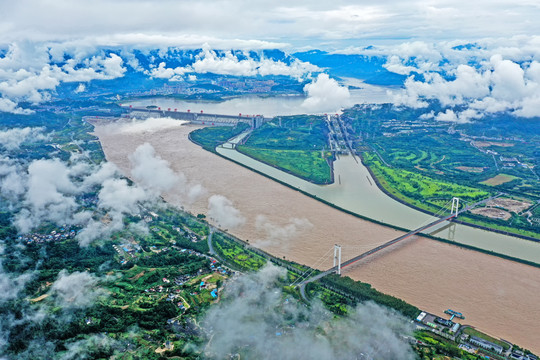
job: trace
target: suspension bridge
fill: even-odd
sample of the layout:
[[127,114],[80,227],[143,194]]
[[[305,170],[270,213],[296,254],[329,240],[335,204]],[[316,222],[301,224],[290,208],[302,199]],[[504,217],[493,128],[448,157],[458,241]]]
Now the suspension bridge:
[[437,218],[433,221],[429,220],[428,224],[423,224],[411,231],[396,238],[377,246],[350,259],[342,262],[341,251],[341,246],[337,245],[334,246],[333,263],[333,267],[314,276],[310,275],[315,272],[316,267],[321,265],[323,261],[327,260],[331,253],[332,248],[324,255],[317,262],[311,269],[300,276],[292,285],[300,286],[301,295],[305,298],[305,285],[320,279],[327,275],[334,273],[340,275],[343,269],[378,252],[404,240],[414,236],[438,225],[456,218],[460,214],[500,196],[504,193],[500,193],[485,199],[459,209],[460,198],[455,197],[452,199],[451,204],[450,214],[441,216],[442,213],[446,211],[450,202],[444,205],[433,217]]

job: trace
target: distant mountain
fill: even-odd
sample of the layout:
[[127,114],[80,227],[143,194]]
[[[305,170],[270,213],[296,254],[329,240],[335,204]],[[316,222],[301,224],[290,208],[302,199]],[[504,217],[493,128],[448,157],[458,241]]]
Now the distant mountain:
[[323,68],[326,68],[330,74],[339,77],[352,77],[362,79],[368,84],[379,85],[403,85],[406,76],[390,72],[382,66],[386,63],[386,58],[382,57],[374,57],[359,55],[331,54],[317,49],[311,51],[295,53],[292,55],[302,61],[305,61]]
[[139,70],[148,70],[159,65],[162,62],[166,63],[167,67],[175,68],[176,67],[185,67],[193,64],[199,58],[203,57],[206,52],[213,52],[217,58],[224,58],[232,54],[239,61],[249,59],[259,62],[262,58],[272,60],[279,61],[289,65],[296,59],[293,56],[289,55],[278,49],[270,50],[252,51],[230,50],[202,49],[197,49],[193,50],[185,49],[170,48],[166,51],[160,50],[153,50],[146,52],[135,50],[131,53],[137,61],[139,66]]
[[[191,86],[213,86],[211,90],[220,90],[213,82],[225,78],[251,77],[274,80],[278,82],[272,87],[272,91],[288,91],[301,93],[304,85],[310,80],[306,78],[294,78],[283,75],[266,75],[214,74],[209,66],[208,72],[189,71],[195,63],[201,64],[201,61],[217,63],[222,60],[225,65],[247,60],[254,70],[262,60],[270,60],[294,68],[298,68],[299,61],[317,66],[335,77],[352,77],[364,80],[368,84],[402,86],[406,77],[388,71],[383,66],[386,62],[385,57],[372,57],[356,55],[332,54],[318,50],[288,54],[278,49],[254,51],[232,50],[218,50],[206,48],[194,49],[169,48],[165,49],[121,51],[117,49],[101,49],[94,55],[106,58],[114,54],[122,58],[126,70],[123,76],[108,80],[94,80],[86,82],[80,94],[76,91],[81,82],[62,82],[56,89],[56,97],[72,99],[91,96],[122,94],[134,91],[139,91],[143,92],[162,87],[170,81],[167,77],[154,76],[154,72],[161,66],[167,69],[185,68],[189,70],[181,77],[186,81],[188,73],[196,75],[196,80],[191,80]],[[70,59],[67,55],[62,61],[53,63],[60,67],[68,63]],[[308,73],[315,75],[312,71],[304,70]]]

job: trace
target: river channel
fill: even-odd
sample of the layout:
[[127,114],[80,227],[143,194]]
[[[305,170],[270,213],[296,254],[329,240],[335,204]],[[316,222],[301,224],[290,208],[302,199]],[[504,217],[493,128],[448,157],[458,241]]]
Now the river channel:
[[[316,185],[253,159],[235,150],[229,142],[216,149],[220,154],[287,184],[351,212],[379,221],[411,230],[427,224],[435,219],[434,217],[409,207],[391,198],[379,189],[368,170],[358,159],[351,156],[343,156],[334,162],[334,174],[335,182],[330,185]],[[431,235],[459,243],[534,262],[540,263],[540,243],[535,242],[484,230],[464,225],[447,222],[430,230]],[[239,139],[233,139],[231,143],[236,143]]]
[[[155,148],[157,154],[169,162],[173,170],[185,176],[188,184],[200,185],[206,190],[194,201],[185,201],[185,185],[180,185],[163,196],[166,200],[194,213],[208,213],[208,199],[215,194],[226,196],[246,219],[244,225],[228,230],[233,234],[254,244],[277,256],[324,269],[331,267],[331,258],[321,259],[337,243],[343,246],[344,260],[399,236],[402,232],[349,215],[288,187],[205,150],[189,141],[188,134],[198,126],[184,125],[156,130],[125,131],[98,125],[95,129],[108,160],[116,164],[126,176],[131,177],[131,166],[129,157],[140,144],[149,143]],[[465,323],[472,324],[487,332],[514,342],[540,353],[538,322],[540,318],[540,269],[486,254],[418,236],[364,260],[347,269],[346,275],[371,284],[381,291],[398,297],[432,313],[443,315],[444,309],[451,308],[466,315]],[[411,209],[389,198],[376,187],[365,168],[349,157],[343,157],[335,163],[336,184],[321,187],[303,181],[270,167],[266,169],[258,168],[264,165],[249,158],[237,160],[305,191],[373,218],[408,228],[414,228],[426,220],[429,216]],[[538,262],[538,244],[513,237],[500,238],[513,242],[509,245],[498,239],[500,235],[475,229],[470,237],[455,229],[454,239],[480,246],[499,244],[497,250]],[[450,237],[453,231],[447,228],[434,235]],[[222,156],[238,156],[242,154],[221,149]]]

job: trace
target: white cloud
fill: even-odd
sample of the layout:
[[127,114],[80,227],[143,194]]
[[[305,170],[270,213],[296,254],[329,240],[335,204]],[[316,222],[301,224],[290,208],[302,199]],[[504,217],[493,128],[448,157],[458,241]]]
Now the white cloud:
[[318,77],[304,87],[307,97],[302,104],[303,108],[310,112],[332,112],[340,110],[342,107],[350,105],[350,95],[349,91],[346,87],[340,86],[336,80],[332,79],[326,74],[318,74]]
[[121,342],[105,335],[101,334],[94,335],[94,334],[75,341],[65,343],[66,351],[61,354],[60,360],[73,360],[90,359],[94,353],[111,353],[116,350],[120,353],[124,347],[123,347]]
[[[386,51],[399,53],[389,57],[388,69],[401,73],[414,72],[421,73],[423,78],[409,77],[405,82],[405,90],[393,95],[395,103],[416,107],[427,107],[427,100],[438,100],[443,107],[452,108],[458,106],[463,110],[454,109],[438,114],[436,118],[448,121],[455,115],[454,121],[465,122],[482,117],[482,114],[506,111],[518,116],[533,117],[540,116],[540,40],[536,37],[510,39],[506,41],[485,41],[478,45],[459,48],[457,42],[440,44],[430,48],[438,50],[440,57],[432,56],[433,59],[414,58],[414,52],[403,51],[399,54],[400,48],[391,47],[384,49],[371,50],[380,54]],[[517,49],[517,45],[523,46]]]
[[97,185],[101,185],[105,180],[113,178],[118,177],[120,173],[116,165],[111,162],[105,162],[100,165],[97,169],[93,171],[85,178],[83,182],[83,186],[85,190],[89,188],[93,187]]
[[330,47],[347,40],[363,44],[375,41],[391,41],[395,43],[399,39],[464,39],[508,36],[540,33],[540,28],[537,20],[540,10],[536,2],[527,0],[518,2],[507,0],[495,2],[484,0],[469,2],[458,0],[428,3],[419,0],[403,1],[392,0],[375,3],[365,3],[349,0],[334,2],[314,1],[310,2],[300,1],[281,2],[263,1],[252,3],[231,0],[198,2],[182,2],[167,0],[157,3],[147,0],[127,1],[116,1],[96,0],[91,3],[62,0],[51,2],[40,0],[22,0],[15,2],[0,2],[0,11],[3,15],[0,25],[1,40],[5,43],[27,39],[38,41],[66,41],[93,46],[121,46],[134,45],[144,47],[188,46],[198,47],[207,41],[214,48],[255,48],[268,47],[270,43],[293,43],[312,46],[325,45]]
[[98,49],[87,50],[88,57],[76,50],[78,56],[68,56],[68,60],[64,60],[64,53],[58,55],[58,61],[66,63],[59,65],[53,64],[50,58],[54,51],[44,43],[32,43],[28,41],[23,41],[16,43],[12,43],[4,56],[0,57],[0,111],[22,114],[31,114],[31,110],[18,108],[17,103],[21,101],[27,101],[31,103],[38,103],[51,99],[51,94],[61,82],[87,82],[93,80],[106,80],[124,76],[126,70],[121,57],[113,53],[106,55],[100,53]]
[[305,218],[291,218],[286,224],[276,224],[270,221],[263,215],[257,215],[255,224],[256,229],[264,234],[262,238],[253,243],[257,246],[264,247],[270,245],[274,246],[278,245],[283,248],[287,247],[290,240],[302,233],[311,229],[313,225],[310,221]]
[[301,78],[313,72],[318,72],[322,70],[314,65],[294,59],[291,64],[264,58],[257,60],[250,57],[249,52],[242,55],[246,58],[240,59],[230,51],[226,52],[224,56],[220,56],[205,43],[202,48],[202,53],[198,55],[194,63],[185,67],[167,68],[165,62],[161,62],[158,66],[147,73],[153,77],[173,79],[177,79],[187,73],[212,73],[225,75],[242,76],[256,76],[279,75],[290,76],[296,78]]
[[86,91],[86,87],[85,84],[81,83],[82,84],[79,84],[77,88],[76,88],[74,92],[77,93],[82,93]]
[[65,164],[58,160],[38,160],[31,163],[28,168],[27,190],[24,197],[24,202],[25,208],[20,211],[16,217],[15,224],[19,230],[24,233],[29,231],[39,224],[44,220],[52,221],[58,223],[64,223],[67,219],[71,219],[71,215],[78,207],[72,195],[76,194],[79,190],[75,186],[70,179],[70,173],[69,169]]
[[85,59],[81,63],[75,59],[68,60],[66,64],[61,67],[59,79],[66,82],[87,82],[93,80],[108,80],[120,77],[122,77],[126,71],[126,69],[123,65],[123,59],[119,56],[113,53],[105,57],[103,56],[95,56]]
[[104,126],[104,130],[112,134],[117,133],[134,133],[155,132],[182,126],[188,122],[180,120],[166,117],[167,118],[150,118],[143,120],[133,119],[129,121],[114,123]]
[[185,199],[188,204],[191,204],[196,201],[208,191],[200,184],[195,184],[190,186],[189,187],[187,193],[186,199]]
[[[156,155],[154,148],[149,143],[145,143],[136,148],[134,153],[129,156],[129,159],[132,165],[131,173],[137,183],[146,189],[149,189],[155,191],[159,194],[165,191],[171,190],[180,180],[179,175],[175,173],[171,170],[170,165],[167,161]],[[182,179],[184,183],[186,179]]]
[[8,113],[27,115],[34,113],[34,111],[28,109],[24,109],[20,107],[19,108],[17,103],[9,99],[5,98],[0,98],[0,111],[3,112],[10,112]]
[[36,128],[27,127],[23,128],[14,128],[3,131],[0,131],[0,145],[9,151],[19,149],[20,145],[24,142],[30,139],[34,142],[47,140],[49,138],[43,134],[44,128]]
[[208,200],[208,213],[209,217],[217,223],[221,227],[228,229],[232,229],[241,226],[245,223],[245,219],[242,215],[239,210],[235,208],[232,202],[227,198],[221,195],[212,195]]
[[492,69],[491,76],[491,81],[492,87],[491,96],[496,99],[508,101],[515,101],[523,98],[528,94],[526,87],[524,76],[525,72],[520,65],[510,60],[505,60],[499,55],[495,55],[490,60]]
[[19,197],[26,191],[26,177],[21,175],[22,169],[19,165],[14,163],[8,159],[4,159],[0,158],[0,188],[2,196],[9,200],[11,208],[13,204],[18,202]]
[[173,78],[178,79],[190,70],[189,69],[182,67],[171,68],[167,68],[165,62],[161,62],[158,67],[153,69],[148,72],[151,77],[158,78],[172,79]]
[[116,212],[130,214],[135,214],[138,212],[140,203],[148,199],[147,193],[141,188],[134,186],[130,186],[125,179],[108,179],[103,182],[102,187],[98,195],[98,206],[106,210]]
[[[23,290],[27,282],[31,280],[34,274],[30,271],[22,274],[16,275],[12,273],[5,271],[3,265],[3,257],[5,250],[3,243],[0,243],[0,305],[9,300],[14,299],[18,296],[19,292]],[[2,343],[2,334],[1,323],[0,325],[0,350],[3,348]]]
[[97,287],[99,279],[94,275],[87,272],[74,272],[70,274],[65,270],[61,270],[58,277],[52,285],[49,293],[55,298],[56,303],[66,310],[72,309],[83,308],[92,305],[97,298],[106,294],[106,291]]
[[319,301],[308,307],[298,302],[291,296],[282,293],[278,280],[286,277],[286,270],[268,264],[257,273],[251,273],[237,277],[227,283],[220,302],[209,309],[200,322],[204,333],[208,334],[207,343],[202,345],[205,357],[214,358],[227,358],[231,353],[246,352],[246,358],[291,360],[296,359],[379,359],[383,360],[398,359],[406,360],[415,358],[414,353],[403,336],[411,334],[413,326],[402,316],[393,311],[370,302],[363,303],[348,309],[347,315],[339,318],[327,311]]

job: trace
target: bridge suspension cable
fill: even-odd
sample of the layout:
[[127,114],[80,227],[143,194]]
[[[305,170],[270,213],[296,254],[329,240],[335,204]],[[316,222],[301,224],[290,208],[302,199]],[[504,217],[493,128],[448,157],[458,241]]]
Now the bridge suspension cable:
[[430,217],[425,220],[419,225],[413,228],[420,228],[428,224],[433,221],[433,218],[440,218],[446,211],[450,209],[450,206],[452,202],[452,200],[448,201],[435,213],[430,216],[432,217]]
[[310,269],[307,270],[297,278],[294,282],[290,284],[290,286],[294,286],[298,283],[299,283],[313,273],[319,265],[321,265],[330,255],[334,255],[330,253],[334,250],[334,247],[332,247],[320,258],[315,262],[313,266],[310,266]]

